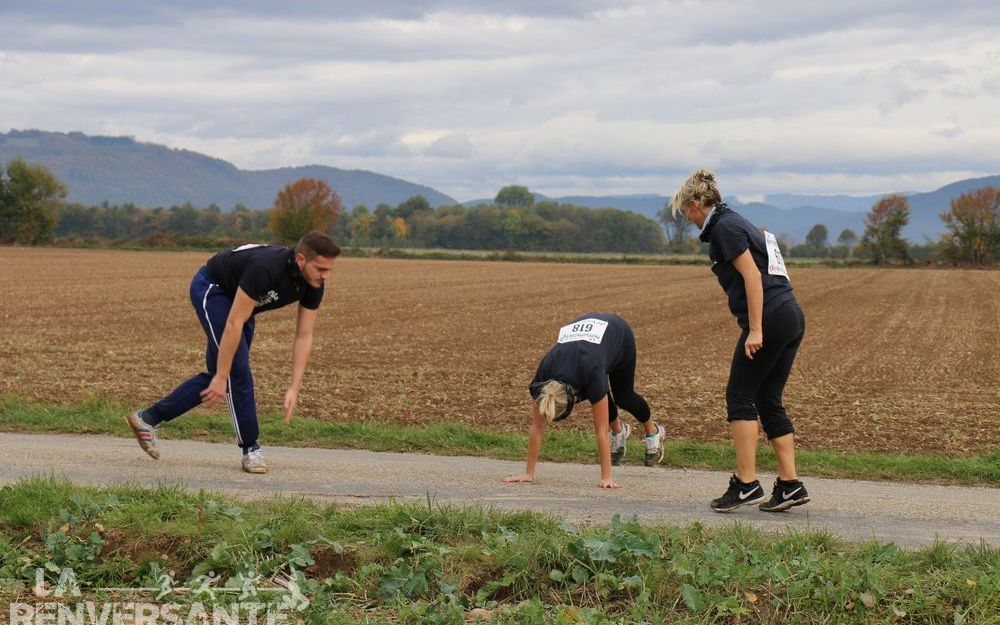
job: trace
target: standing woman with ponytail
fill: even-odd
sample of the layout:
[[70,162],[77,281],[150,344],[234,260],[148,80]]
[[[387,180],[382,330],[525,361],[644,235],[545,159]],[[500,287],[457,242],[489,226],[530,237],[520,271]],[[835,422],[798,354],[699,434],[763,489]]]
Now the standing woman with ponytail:
[[[777,512],[807,503],[810,499],[796,472],[794,448],[794,427],[782,404],[782,394],[805,330],[804,316],[795,299],[776,239],[771,233],[762,231],[723,203],[713,172],[700,168],[683,184],[670,202],[675,215],[681,213],[701,229],[700,240],[708,243],[712,268],[728,298],[729,307],[742,331],[733,356],[726,394],[728,420],[731,424],[737,467],[726,492],[709,504],[716,512],[729,512],[743,505],[758,504],[762,511]],[[758,438],[758,418],[776,455],[779,474],[769,501],[756,476],[756,449]]]
[[636,348],[633,330],[620,316],[598,313],[588,313],[572,321],[560,329],[557,342],[544,356],[529,387],[532,398],[533,418],[529,437],[527,466],[525,475],[506,477],[504,482],[529,482],[534,480],[536,465],[547,422],[561,421],[571,414],[576,401],[585,399],[591,402],[601,470],[600,487],[616,489],[620,486],[612,480],[612,465],[619,465],[625,454],[625,444],[632,427],[618,421],[618,406],[632,414],[644,427],[646,448],[645,463],[649,467],[663,459],[663,430],[650,419],[650,409],[644,398],[634,391]]

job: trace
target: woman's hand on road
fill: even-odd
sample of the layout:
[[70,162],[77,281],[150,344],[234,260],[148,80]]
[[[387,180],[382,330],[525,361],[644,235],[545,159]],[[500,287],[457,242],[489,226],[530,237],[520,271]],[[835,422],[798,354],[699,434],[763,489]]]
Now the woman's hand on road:
[[506,483],[534,482],[534,476],[525,474],[526,475],[513,475],[503,478],[503,482]]

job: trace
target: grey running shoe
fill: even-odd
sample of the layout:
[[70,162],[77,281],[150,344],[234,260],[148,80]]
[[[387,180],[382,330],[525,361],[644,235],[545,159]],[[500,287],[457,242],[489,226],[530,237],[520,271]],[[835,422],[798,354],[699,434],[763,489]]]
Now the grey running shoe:
[[664,433],[663,428],[657,425],[655,434],[645,436],[646,451],[644,460],[645,466],[649,467],[655,464],[662,462],[664,455],[664,450],[663,443]]
[[159,459],[159,453],[156,448],[158,428],[147,424],[141,417],[142,409],[138,409],[133,412],[126,415],[125,420],[135,436],[141,448],[150,456],[155,459]]
[[626,450],[626,442],[631,430],[631,426],[627,423],[622,423],[622,429],[619,433],[610,432],[611,461],[613,466],[619,466],[623,460]]
[[257,447],[244,454],[242,462],[242,469],[246,472],[254,474],[264,474],[268,472],[268,467],[262,456],[261,449]]
[[802,482],[798,480],[788,481],[779,480],[775,481],[773,491],[770,500],[760,505],[758,509],[768,512],[779,512],[787,510],[792,507],[805,504],[809,502],[810,498]]
[[734,473],[730,479],[729,487],[724,495],[713,500],[710,504],[711,508],[717,512],[725,513],[736,509],[742,506],[761,503],[766,499],[765,492],[757,479],[748,484],[741,483]]

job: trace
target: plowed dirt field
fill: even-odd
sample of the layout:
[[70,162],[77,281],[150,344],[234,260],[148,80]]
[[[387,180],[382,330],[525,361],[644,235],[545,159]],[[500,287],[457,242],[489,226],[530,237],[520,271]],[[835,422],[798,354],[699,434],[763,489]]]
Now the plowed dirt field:
[[[313,356],[300,400],[299,414],[330,420],[372,420],[388,425],[454,421],[493,430],[524,430],[529,418],[527,387],[538,361],[553,342],[560,325],[583,311],[620,313],[635,329],[638,347],[637,390],[644,395],[671,437],[700,441],[727,440],[724,393],[729,361],[739,332],[709,266],[642,266],[400,260],[343,258],[337,261],[317,326]],[[812,449],[930,451],[961,455],[1000,447],[1000,271],[791,268],[793,285],[807,318],[807,335],[785,394],[786,405],[799,430],[799,446]],[[95,396],[135,406],[150,403],[204,366],[204,337],[186,295],[190,278],[210,254],[5,248],[0,248],[0,393],[48,403],[75,403]],[[261,413],[277,413],[289,374],[295,310],[291,307],[259,316],[251,358]],[[564,427],[588,427],[588,413],[578,412]]]

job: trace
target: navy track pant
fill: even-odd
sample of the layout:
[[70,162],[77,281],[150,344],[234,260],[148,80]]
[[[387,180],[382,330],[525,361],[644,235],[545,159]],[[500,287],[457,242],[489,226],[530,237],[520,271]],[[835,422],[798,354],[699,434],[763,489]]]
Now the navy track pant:
[[[200,393],[208,387],[216,372],[219,346],[233,300],[219,285],[213,283],[203,266],[193,278],[190,288],[191,302],[207,337],[206,364],[207,371],[198,374],[183,382],[175,390],[148,409],[146,413],[156,423],[171,420],[185,413],[201,403]],[[249,352],[254,333],[255,322],[252,315],[243,326],[243,334],[233,359],[228,382],[226,404],[236,430],[237,443],[246,451],[257,443],[258,425],[252,375],[249,359]]]

